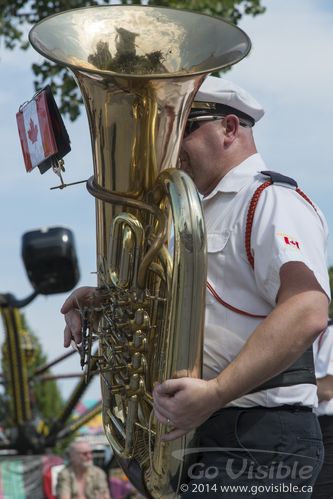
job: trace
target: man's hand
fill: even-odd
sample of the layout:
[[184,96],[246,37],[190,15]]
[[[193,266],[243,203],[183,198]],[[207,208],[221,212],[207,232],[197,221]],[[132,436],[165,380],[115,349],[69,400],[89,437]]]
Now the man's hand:
[[153,393],[154,401],[154,409],[156,417],[161,423],[170,425],[174,428],[162,438],[167,441],[176,439],[202,424],[209,416],[219,408],[217,393],[217,385],[216,380],[205,381],[200,379],[193,378],[189,378],[170,379],[156,386]]
[[82,342],[82,326],[81,317],[79,309],[88,306],[93,305],[96,299],[96,287],[80,287],[73,292],[66,300],[62,306],[61,311],[65,316],[66,324],[64,332],[64,347],[70,346],[72,339],[78,345]]

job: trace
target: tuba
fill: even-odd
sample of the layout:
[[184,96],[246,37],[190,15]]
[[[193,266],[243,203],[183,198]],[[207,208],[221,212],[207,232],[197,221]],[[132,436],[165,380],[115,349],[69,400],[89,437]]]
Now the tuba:
[[[177,497],[191,451],[195,446],[194,431],[168,444],[160,440],[169,429],[154,419],[152,393],[155,383],[177,376],[200,376],[202,363],[203,328],[206,274],[206,242],[204,221],[197,191],[189,176],[177,168],[179,151],[188,113],[197,90],[207,74],[233,64],[246,56],[250,48],[250,41],[243,31],[220,19],[187,11],[147,6],[98,6],[71,10],[45,18],[30,31],[29,39],[34,48],[46,58],[70,68],[81,91],[89,122],[93,152],[94,174],[87,182],[88,190],[96,199],[97,269],[101,300],[85,309],[86,362],[96,361],[100,375],[103,407],[103,424],[107,438],[130,481],[147,497],[167,499]],[[93,338],[98,338],[98,354],[90,354]]]

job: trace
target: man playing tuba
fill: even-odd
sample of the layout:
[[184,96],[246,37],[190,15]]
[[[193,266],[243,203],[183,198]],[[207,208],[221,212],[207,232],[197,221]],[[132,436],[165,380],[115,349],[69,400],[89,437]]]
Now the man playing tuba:
[[[186,378],[168,379],[154,389],[154,411],[158,420],[170,428],[164,440],[174,440],[196,427],[200,442],[197,460],[188,470],[182,497],[193,497],[201,490],[204,497],[236,497],[230,486],[244,486],[245,498],[260,492],[266,497],[296,491],[299,498],[308,498],[322,464],[323,452],[320,428],[312,409],[317,403],[316,385],[313,371],[312,342],[326,326],[330,291],[325,256],[327,231],[325,219],[319,209],[302,193],[293,179],[268,171],[256,148],[252,128],[264,113],[257,101],[241,88],[225,79],[208,77],[199,90],[188,120],[180,155],[181,166],[192,178],[201,195],[207,231],[208,262],[203,379]],[[99,298],[94,289],[85,287],[77,290],[67,299],[62,308],[66,323],[64,345],[68,346],[73,338],[77,344],[81,342],[81,322],[76,303],[85,304]]]

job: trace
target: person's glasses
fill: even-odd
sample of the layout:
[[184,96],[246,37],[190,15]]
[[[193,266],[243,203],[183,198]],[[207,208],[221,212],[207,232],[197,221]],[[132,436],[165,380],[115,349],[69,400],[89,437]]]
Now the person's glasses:
[[199,116],[191,118],[188,119],[185,127],[184,136],[185,137],[192,133],[198,129],[202,123],[212,121],[220,120],[224,118],[224,116],[218,115],[202,115],[204,116]]
[[[184,134],[184,138],[198,129],[202,123],[212,121],[221,120],[225,118],[225,116],[221,115],[203,115],[201,116],[197,116],[192,118],[188,118],[185,128]],[[252,125],[248,122],[243,119],[239,119],[239,122],[242,127],[251,127]]]

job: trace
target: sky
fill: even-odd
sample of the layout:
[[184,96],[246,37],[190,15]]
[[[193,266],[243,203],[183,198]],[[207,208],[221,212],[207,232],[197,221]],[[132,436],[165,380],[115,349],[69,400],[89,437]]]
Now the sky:
[[[326,216],[330,230],[333,235],[333,99],[332,95],[333,81],[333,5],[331,0],[264,0],[262,4],[267,7],[266,13],[256,17],[244,17],[239,25],[249,36],[252,42],[252,49],[248,57],[236,65],[228,72],[227,77],[251,92],[266,110],[265,116],[254,128],[257,146],[265,160],[267,168],[295,178],[303,190],[319,205]],[[27,231],[43,227],[66,226],[74,232],[81,273],[80,285],[95,285],[95,224],[94,201],[83,184],[62,190],[49,190],[53,186],[58,185],[59,179],[50,171],[41,176],[37,168],[29,174],[25,171],[17,130],[15,115],[20,105],[31,98],[34,92],[31,64],[44,60],[31,48],[26,52],[5,50],[0,39],[0,204],[1,210],[0,293],[13,293],[18,299],[26,296],[33,290],[26,276],[21,256],[21,236]],[[29,325],[38,337],[44,351],[50,360],[64,353],[63,342],[63,319],[59,311],[67,294],[39,296],[24,311]],[[75,123],[64,120],[71,139],[72,151],[65,158],[65,182],[87,179],[93,172],[90,148],[90,137],[85,112]],[[79,358],[75,355],[56,369],[52,373],[79,372]],[[65,398],[73,387],[73,380],[62,380],[59,385]],[[99,385],[97,380],[88,390],[85,398],[98,398]],[[333,265],[333,239],[331,235],[328,250],[328,265]]]

